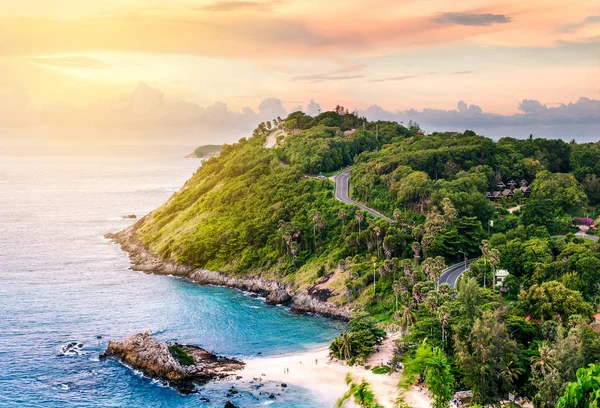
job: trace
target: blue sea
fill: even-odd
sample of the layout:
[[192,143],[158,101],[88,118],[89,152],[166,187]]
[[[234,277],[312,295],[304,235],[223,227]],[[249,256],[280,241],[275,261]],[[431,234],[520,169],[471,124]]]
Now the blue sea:
[[[173,390],[140,375],[110,358],[102,361],[98,359],[110,339],[119,339],[149,328],[158,340],[196,344],[216,353],[242,358],[283,354],[308,350],[327,344],[342,330],[341,324],[317,317],[295,315],[281,307],[270,307],[240,291],[217,287],[202,287],[180,278],[144,274],[130,270],[130,262],[126,253],[103,237],[105,233],[118,231],[135,221],[122,218],[128,214],[145,215],[175,193],[201,164],[200,160],[182,158],[194,147],[165,147],[145,148],[120,146],[79,149],[49,148],[24,149],[0,148],[0,407],[223,407],[230,382],[216,382],[203,387],[199,394],[181,396]],[[240,407],[326,407],[330,402],[320,401],[306,389],[291,386],[284,390],[269,383],[259,393],[243,380],[235,384],[240,393],[230,399]],[[83,343],[81,355],[58,356],[61,347],[70,342]],[[282,394],[272,401],[263,393],[277,390]]]

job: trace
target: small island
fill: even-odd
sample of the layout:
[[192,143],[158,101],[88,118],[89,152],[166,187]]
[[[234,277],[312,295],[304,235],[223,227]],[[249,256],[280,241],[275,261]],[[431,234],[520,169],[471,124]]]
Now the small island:
[[212,380],[224,379],[233,373],[244,368],[245,364],[237,360],[215,355],[195,345],[170,344],[160,343],[154,340],[149,331],[135,334],[122,341],[110,341],[105,352],[101,357],[110,356],[140,371],[148,377],[159,380],[184,395],[195,393],[197,385],[202,385]]
[[208,158],[218,156],[222,149],[224,145],[214,145],[211,144],[207,145],[203,145],[198,147],[190,154],[185,158]]

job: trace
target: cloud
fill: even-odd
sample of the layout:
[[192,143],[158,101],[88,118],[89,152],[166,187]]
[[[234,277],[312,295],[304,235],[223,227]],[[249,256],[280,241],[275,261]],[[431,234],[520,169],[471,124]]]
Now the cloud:
[[380,82],[397,81],[401,81],[430,75],[434,75],[437,73],[435,72],[430,72],[430,73],[418,75],[404,75],[392,77],[376,79],[371,80],[370,82]]
[[593,15],[587,17],[583,20],[579,22],[575,23],[566,24],[559,27],[554,32],[561,33],[569,33],[574,32],[582,28],[592,25],[599,24],[600,22],[600,15]]
[[328,81],[335,81],[355,79],[363,78],[366,77],[362,74],[357,74],[341,73],[332,72],[328,73],[316,74],[311,74],[292,77],[292,81],[305,81],[314,83],[318,83]]
[[459,71],[451,73],[451,75],[462,75],[475,73],[475,71]]
[[315,116],[321,113],[321,105],[317,103],[313,100],[311,99],[308,104],[306,113],[311,116]]
[[241,10],[270,11],[274,6],[278,6],[284,3],[281,1],[268,1],[264,2],[250,1],[216,1],[218,2],[211,3],[199,8],[206,11],[224,12],[228,12]]
[[93,69],[102,69],[106,68],[106,64],[103,61],[93,57],[83,56],[79,56],[50,57],[36,57],[26,58],[26,60],[35,64],[63,68]]
[[478,133],[491,137],[511,136],[516,137],[525,137],[532,133],[538,137],[542,137],[597,141],[599,136],[598,130],[600,126],[600,101],[582,97],[576,103],[560,104],[555,107],[549,107],[537,100],[525,99],[518,104],[519,113],[508,115],[486,112],[478,105],[469,105],[463,101],[459,101],[456,109],[450,110],[433,109],[394,111],[388,111],[377,105],[373,105],[363,110],[359,110],[359,115],[364,116],[371,120],[385,120],[402,121],[406,123],[410,120],[418,122],[427,131],[462,131],[466,129],[472,129]]
[[[101,140],[108,143],[117,130],[135,131],[149,140],[162,143],[233,142],[244,136],[249,136],[258,123],[301,110],[312,116],[319,115],[322,106],[313,100],[309,101],[305,108],[297,106],[287,111],[279,98],[265,98],[256,109],[245,107],[238,111],[219,101],[207,106],[201,106],[196,103],[179,99],[169,100],[161,90],[140,81],[133,91],[118,98],[97,101],[87,106],[77,106],[54,103],[40,110],[33,109],[25,92],[18,89],[0,95],[0,128],[25,128],[39,126],[55,129],[87,129],[82,132],[74,132],[77,138],[91,137],[90,129],[102,134]],[[505,115],[484,111],[480,106],[460,100],[454,110],[434,109],[390,111],[376,105],[358,111],[359,116],[365,116],[370,120],[390,120],[407,123],[411,120],[418,122],[427,132],[438,131],[463,131],[468,128],[489,137],[518,136],[526,137],[531,133],[538,137],[542,137],[598,141],[600,125],[600,100],[581,98],[574,103],[560,104],[551,107],[535,99],[524,99],[518,105],[519,113]],[[0,132],[9,136],[13,132]]]
[[486,13],[482,14],[454,12],[445,12],[440,14],[433,18],[433,21],[445,24],[451,24],[467,26],[489,26],[493,24],[505,24],[511,22],[513,18],[500,14],[494,14]]

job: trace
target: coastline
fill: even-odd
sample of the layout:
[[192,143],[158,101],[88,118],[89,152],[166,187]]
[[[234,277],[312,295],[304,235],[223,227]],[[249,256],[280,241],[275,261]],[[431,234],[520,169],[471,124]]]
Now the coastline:
[[122,250],[128,253],[132,264],[131,269],[147,273],[163,275],[172,275],[186,278],[201,285],[214,285],[237,289],[265,296],[269,305],[285,304],[289,306],[292,312],[299,313],[314,314],[332,319],[347,321],[351,315],[352,309],[346,306],[339,306],[319,300],[304,292],[292,290],[290,286],[273,280],[264,279],[258,276],[236,277],[219,272],[180,264],[171,260],[164,260],[150,251],[137,235],[137,230],[145,221],[149,215],[146,215],[130,226],[119,232],[106,234],[105,237],[119,244]]
[[[272,357],[261,357],[245,360],[246,366],[238,373],[245,380],[256,378],[261,378],[266,381],[291,384],[309,389],[324,403],[330,406],[334,406],[336,401],[348,390],[344,377],[349,373],[356,382],[364,379],[368,382],[380,405],[386,408],[391,408],[400,394],[397,386],[400,379],[400,373],[377,375],[361,366],[348,366],[343,362],[329,359],[327,348],[321,348],[310,352]],[[415,386],[401,394],[405,402],[414,408],[431,408],[431,401],[425,393],[419,391]],[[391,348],[385,347],[387,343],[391,344],[395,338],[391,337],[379,348],[383,351],[371,357],[370,361],[377,362],[381,359],[385,360],[385,355]],[[355,406],[351,401],[344,406]]]
[[[291,384],[311,390],[324,403],[332,405],[348,390],[345,381],[346,374],[350,373],[356,381],[363,379],[369,382],[378,401],[384,407],[392,407],[399,394],[397,386],[401,374],[377,375],[361,366],[348,366],[343,361],[329,360],[328,348],[323,347],[313,351],[281,356],[251,358],[245,361],[246,367],[239,373],[244,381],[262,377],[266,381]],[[284,303],[290,306],[291,310],[298,313],[311,313],[332,319],[347,320],[352,312],[350,308],[337,306],[314,298],[306,293],[292,291],[284,284],[255,276],[243,277],[233,277],[220,272],[197,268],[162,259],[150,251],[137,236],[137,231],[148,215],[116,234],[107,234],[106,237],[119,244],[122,250],[128,253],[132,264],[131,269],[151,274],[172,275],[186,278],[201,285],[214,285],[232,288],[262,295],[268,299],[283,300],[282,302],[271,302],[270,304]],[[367,365],[373,366],[390,360],[394,341],[398,335],[392,335],[386,339],[377,352],[367,361]],[[427,408],[431,406],[430,399],[415,388],[402,393],[405,401],[415,408]],[[284,374],[284,367],[290,371]],[[352,401],[347,406],[355,406]]]

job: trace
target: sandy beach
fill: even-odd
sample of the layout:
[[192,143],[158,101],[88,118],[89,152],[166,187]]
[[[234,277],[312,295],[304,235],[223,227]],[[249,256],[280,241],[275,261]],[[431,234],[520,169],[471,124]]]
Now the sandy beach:
[[[253,378],[261,378],[265,381],[271,381],[297,385],[309,389],[319,396],[323,402],[332,407],[339,397],[343,395],[347,388],[345,381],[346,374],[350,373],[356,380],[365,379],[370,383],[378,401],[383,407],[392,407],[399,394],[397,386],[400,377],[399,373],[388,375],[377,375],[361,366],[349,366],[340,361],[329,361],[328,348],[322,348],[311,352],[274,357],[258,358],[247,360],[245,369],[239,373],[245,380]],[[429,408],[431,404],[427,395],[414,388],[403,393],[405,401],[415,408]],[[390,360],[393,346],[393,340],[398,336],[391,336],[380,346],[379,351],[368,360],[367,365],[377,365],[382,359],[384,363]],[[347,402],[346,407],[355,406]]]

